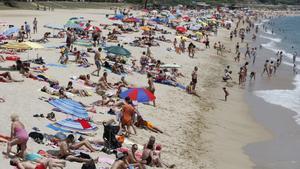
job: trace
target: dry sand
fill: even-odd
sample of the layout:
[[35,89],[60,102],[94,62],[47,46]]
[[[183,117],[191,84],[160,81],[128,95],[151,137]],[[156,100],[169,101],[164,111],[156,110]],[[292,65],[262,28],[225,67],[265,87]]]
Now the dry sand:
[[[176,63],[182,65],[181,71],[187,76],[179,80],[183,84],[188,84],[194,66],[199,66],[199,85],[197,86],[200,98],[194,97],[177,88],[156,84],[157,107],[140,104],[139,110],[145,118],[163,130],[165,134],[156,134],[139,129],[137,135],[130,138],[134,143],[145,144],[150,136],[154,135],[158,143],[163,144],[162,157],[165,162],[176,164],[177,168],[188,168],[227,169],[250,168],[254,165],[243,152],[242,147],[248,143],[261,140],[266,134],[263,128],[257,125],[253,118],[249,116],[247,106],[244,102],[243,91],[235,84],[228,88],[230,94],[228,102],[224,102],[222,88],[225,84],[221,82],[224,67],[228,64],[237,70],[232,61],[232,55],[222,56],[217,56],[213,49],[197,51],[195,59],[188,58],[187,54],[180,55],[165,50],[173,44],[161,43],[159,47],[151,48],[155,58],[167,63]],[[25,83],[0,84],[0,96],[7,101],[0,104],[0,134],[10,134],[10,126],[9,117],[12,112],[17,112],[29,131],[33,127],[39,127],[42,132],[54,134],[55,132],[45,127],[51,121],[41,118],[33,118],[32,114],[49,113],[53,107],[49,104],[38,99],[40,96],[50,97],[37,90],[48,84],[30,79],[24,79]],[[41,26],[50,23],[64,24],[70,17],[81,16],[95,20],[95,24],[106,23],[105,14],[114,12],[105,10],[57,10],[53,12],[35,11],[0,11],[0,21],[6,21],[19,27],[25,21],[32,23],[34,17],[37,17],[39,33],[32,38],[40,38],[45,31],[52,31]],[[79,68],[73,62],[64,69],[51,67],[46,73],[47,76],[59,80],[62,85],[66,85],[69,80],[70,76],[90,73],[95,68]],[[37,51],[29,51],[29,57],[34,58],[37,53],[45,59],[47,63],[56,63],[59,56],[59,51],[54,49],[42,49]],[[225,46],[234,49],[234,44],[228,41],[229,30],[219,30],[218,37],[210,36],[211,44],[217,41],[224,42]],[[147,86],[147,81],[145,76],[134,73],[126,77],[129,82],[139,86]],[[75,95],[74,99],[89,104],[100,98],[96,93],[91,96],[82,98]],[[40,149],[52,149],[43,145],[39,145],[30,140],[28,146],[28,151],[36,151]],[[145,49],[132,47],[125,45],[131,51],[134,58],[139,58]],[[105,114],[91,114],[92,117],[98,120],[105,120],[115,117]],[[7,160],[0,156],[0,168],[10,168]],[[109,73],[109,81],[116,82],[121,78],[119,76]],[[66,39],[51,39],[49,44],[62,44]],[[80,168],[78,163],[68,163],[66,168]],[[125,41],[130,40],[139,33],[126,35]],[[0,64],[3,67],[13,64],[11,61]],[[65,119],[66,115],[56,113],[59,119]],[[6,145],[1,143],[0,151],[5,151]],[[15,77],[23,79],[17,72],[12,72]],[[94,153],[93,156],[108,156],[102,153]],[[97,137],[102,137],[102,129],[101,125]],[[204,44],[196,43],[197,47],[204,49]],[[97,111],[106,112],[106,108],[98,108]],[[28,55],[23,53],[22,58],[27,59]],[[166,37],[173,40],[174,34]],[[97,81],[96,76],[91,79]],[[93,63],[92,58],[88,59]]]

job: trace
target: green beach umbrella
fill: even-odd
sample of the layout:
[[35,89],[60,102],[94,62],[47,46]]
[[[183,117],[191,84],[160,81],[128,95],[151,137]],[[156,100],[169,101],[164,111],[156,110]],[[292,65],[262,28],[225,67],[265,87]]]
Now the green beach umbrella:
[[106,53],[112,53],[112,54],[124,56],[129,57],[131,54],[128,50],[120,46],[111,46],[104,49],[108,52]]

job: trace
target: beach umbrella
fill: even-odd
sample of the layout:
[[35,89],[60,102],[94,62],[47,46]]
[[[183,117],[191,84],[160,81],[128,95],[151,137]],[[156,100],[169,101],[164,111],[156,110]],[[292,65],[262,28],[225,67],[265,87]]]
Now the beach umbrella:
[[71,20],[67,22],[64,26],[66,28],[71,28],[83,30],[83,28],[73,20]]
[[156,98],[153,93],[152,93],[148,90],[144,88],[133,88],[129,89],[123,92],[121,92],[120,97],[120,98],[125,99],[126,97],[130,97],[131,99],[131,100],[144,103],[145,102],[147,102],[155,100]]
[[19,30],[19,28],[15,27],[10,27],[12,28],[8,28],[5,32],[4,30],[3,35],[8,36],[12,35],[13,34],[18,32]]
[[116,14],[114,18],[121,20],[125,17],[124,16],[123,14],[117,14],[117,16]]
[[187,29],[185,27],[179,26],[177,28],[176,26],[176,31],[181,32],[179,33],[183,33],[187,32]]
[[180,40],[183,39],[184,40],[188,40],[188,38],[184,36],[176,36],[176,39]]
[[55,30],[64,30],[64,27],[62,25],[54,24],[47,24],[43,26],[46,28],[47,28]]
[[131,17],[133,18],[126,18],[121,21],[129,23],[134,22],[139,22],[139,19],[135,18]]
[[131,53],[126,49],[120,46],[111,46],[104,49],[109,53],[115,54],[116,55],[127,56],[127,57],[131,55]]
[[146,31],[150,31],[151,29],[151,28],[147,26],[144,26],[140,27],[140,29]]

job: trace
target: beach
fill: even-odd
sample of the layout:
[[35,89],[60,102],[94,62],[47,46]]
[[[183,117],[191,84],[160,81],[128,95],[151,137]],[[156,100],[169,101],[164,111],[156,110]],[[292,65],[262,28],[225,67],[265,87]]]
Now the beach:
[[[156,126],[163,130],[163,134],[152,133],[148,130],[137,129],[137,135],[132,135],[129,140],[140,145],[146,144],[151,135],[155,136],[157,143],[162,144],[162,159],[169,164],[175,164],[176,168],[233,169],[243,168],[248,169],[256,166],[245,153],[243,147],[250,143],[261,141],[272,138],[268,130],[257,122],[258,116],[253,116],[248,112],[255,106],[247,104],[247,91],[239,86],[237,76],[233,75],[233,82],[227,84],[221,81],[225,66],[230,65],[233,72],[238,72],[239,66],[234,62],[232,53],[227,53],[223,56],[217,55],[213,48],[205,49],[204,43],[194,43],[201,50],[196,52],[195,58],[189,58],[186,53],[181,55],[165,50],[173,44],[161,42],[159,47],[151,47],[154,57],[166,63],[175,63],[181,65],[180,71],[185,75],[178,81],[186,86],[189,82],[194,65],[199,67],[197,90],[200,98],[187,94],[184,90],[166,85],[155,84],[156,92],[156,107],[145,104],[138,104],[138,110],[142,113],[144,118],[150,121]],[[38,98],[50,96],[40,90],[47,83],[22,77],[18,72],[10,72],[16,79],[24,79],[23,83],[0,83],[0,97],[5,99],[5,102],[0,104],[0,122],[1,126],[0,134],[10,135],[10,117],[11,113],[17,113],[29,132],[34,127],[38,127],[41,132],[55,134],[53,130],[45,126],[51,122],[45,118],[37,118],[32,116],[36,114],[46,114],[52,111],[53,107],[48,103]],[[23,10],[13,11],[0,11],[0,19],[19,26],[25,21],[32,23],[34,16],[38,21],[38,34],[32,34],[32,38],[41,38],[45,31],[56,32],[42,26],[50,23],[63,24],[71,17],[80,16],[94,20],[95,24],[103,24],[107,21],[105,14],[113,15],[113,10],[104,10],[85,9],[80,10],[30,11]],[[50,67],[47,71],[47,76],[57,80],[65,86],[73,75],[90,74],[96,66],[87,68],[79,67],[72,62],[65,67]],[[24,59],[34,59],[37,55],[44,58],[47,63],[56,63],[60,55],[59,50],[50,48],[27,51],[19,55]],[[209,36],[211,43],[221,41],[228,49],[235,50],[235,41],[229,41],[229,31],[224,28],[220,28],[217,35]],[[105,107],[96,107],[97,114],[89,113],[95,121],[102,121],[116,118],[106,113],[109,109]],[[134,73],[126,76],[127,81],[137,86],[147,86],[147,78],[140,74]],[[52,147],[35,143],[31,138],[28,143],[28,151],[33,152],[52,149]],[[75,96],[74,100],[89,104],[101,97],[93,92],[91,97],[81,97]],[[146,49],[124,45],[132,54],[133,58],[138,59]],[[125,34],[121,37],[122,43],[132,41],[133,37],[141,34],[140,33]],[[49,46],[64,45],[65,39],[50,39]],[[108,72],[108,80],[112,82],[118,82],[121,76]],[[9,160],[0,157],[0,168],[9,168]],[[92,157],[106,157],[114,159],[114,155],[107,155],[102,152],[92,153]],[[81,164],[68,161],[66,169],[80,168]],[[226,86],[230,94],[226,103],[224,100],[224,93],[221,89]],[[70,116],[60,113],[56,113],[56,119],[63,119]],[[97,132],[97,137],[102,138],[103,128],[100,124]],[[0,63],[1,67],[11,66],[14,62],[8,62]],[[0,151],[5,151],[7,144],[1,143]],[[111,167],[106,164],[98,163],[97,167]],[[169,34],[165,37],[174,40],[174,34]],[[92,81],[97,81],[98,77],[91,76]],[[93,62],[92,56],[88,61]],[[103,68],[99,74],[103,74]],[[167,29],[173,33],[174,30]]]

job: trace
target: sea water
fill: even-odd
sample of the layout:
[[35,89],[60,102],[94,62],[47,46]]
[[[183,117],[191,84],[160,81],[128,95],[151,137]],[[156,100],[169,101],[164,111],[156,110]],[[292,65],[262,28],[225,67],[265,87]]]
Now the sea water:
[[[282,63],[288,66],[293,67],[293,55],[296,51],[297,54],[296,63],[297,70],[299,74],[294,74],[294,80],[293,85],[294,83],[295,88],[290,90],[263,90],[255,91],[255,95],[265,100],[266,102],[284,107],[293,111],[298,114],[294,117],[295,121],[300,125],[300,16],[288,16],[286,17],[282,17],[271,20],[272,24],[266,24],[270,21],[265,21],[265,25],[268,27],[266,31],[259,36],[261,38],[267,40],[267,43],[262,44],[262,47],[274,53],[274,57],[278,51],[283,51],[284,58]],[[275,32],[272,34],[272,30]]]

